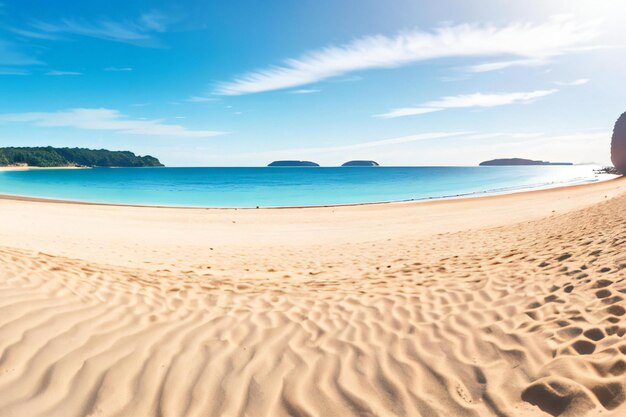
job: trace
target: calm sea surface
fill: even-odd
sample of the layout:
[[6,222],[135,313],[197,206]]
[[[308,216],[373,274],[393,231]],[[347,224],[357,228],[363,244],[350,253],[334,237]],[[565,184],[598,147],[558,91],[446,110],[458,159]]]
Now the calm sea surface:
[[11,171],[0,171],[0,194],[7,194],[95,202],[127,204],[213,207],[255,207],[345,204],[448,197],[465,195],[514,191],[524,189],[596,181],[604,178],[593,173],[594,166],[528,166],[524,167],[343,167],[301,168],[297,167],[229,168],[131,168],[66,170],[62,169]]

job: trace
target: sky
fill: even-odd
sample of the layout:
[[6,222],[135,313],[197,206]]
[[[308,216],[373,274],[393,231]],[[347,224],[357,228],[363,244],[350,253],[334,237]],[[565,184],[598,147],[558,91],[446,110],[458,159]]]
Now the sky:
[[0,146],[65,146],[126,150],[155,156],[168,166],[262,166],[276,159],[304,159],[332,166],[354,159],[373,159],[384,165],[474,165],[488,159],[513,157],[609,165],[609,145],[613,123],[626,108],[626,2],[622,0],[428,0],[347,0],[145,1],[0,0]]

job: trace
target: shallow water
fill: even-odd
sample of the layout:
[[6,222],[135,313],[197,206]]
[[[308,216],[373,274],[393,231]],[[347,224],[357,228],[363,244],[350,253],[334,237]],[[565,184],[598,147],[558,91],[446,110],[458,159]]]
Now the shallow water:
[[0,194],[8,194],[104,203],[209,207],[238,207],[309,206],[364,203],[448,197],[463,195],[504,192],[533,188],[597,181],[606,177],[594,174],[593,170],[596,166],[580,166],[465,167],[319,167],[183,168],[154,168],[41,169],[14,171],[0,171]]

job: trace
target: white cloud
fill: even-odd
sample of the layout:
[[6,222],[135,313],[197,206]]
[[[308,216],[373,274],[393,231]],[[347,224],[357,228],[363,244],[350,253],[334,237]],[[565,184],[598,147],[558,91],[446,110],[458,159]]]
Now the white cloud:
[[0,65],[16,66],[38,65],[42,63],[38,59],[28,56],[17,50],[17,48],[15,44],[0,39]]
[[208,102],[217,100],[218,99],[213,97],[197,96],[192,96],[185,100],[185,101],[193,103]]
[[129,67],[108,67],[104,69],[104,71],[111,72],[129,72],[133,71],[133,68]]
[[158,32],[163,32],[166,30],[168,21],[167,17],[162,13],[158,11],[154,10],[144,14],[140,18],[140,20],[143,24],[145,28],[151,29]]
[[420,141],[455,137],[469,134],[473,132],[428,132],[392,138],[358,143],[354,144],[324,147],[296,148],[242,154],[238,155],[243,157],[256,156],[269,156],[278,157],[291,156],[298,157],[298,155],[314,154],[343,151],[369,148]]
[[549,90],[540,90],[528,92],[500,93],[489,94],[479,93],[444,97],[438,100],[427,102],[420,106],[416,107],[408,107],[393,109],[388,112],[376,115],[374,117],[387,118],[393,118],[423,114],[453,108],[466,108],[477,107],[482,108],[499,106],[518,103],[526,103],[553,94],[559,90],[554,89]]
[[554,82],[554,84],[562,86],[578,86],[587,84],[587,83],[591,80],[586,78],[582,78],[569,82]]
[[35,112],[4,114],[0,114],[0,122],[31,123],[36,126],[47,127],[65,127],[92,130],[109,130],[124,134],[188,138],[204,138],[223,134],[223,132],[200,130],[191,130],[179,125],[165,124],[160,120],[132,119],[116,110],[103,108],[76,108],[55,112]]
[[470,72],[480,73],[493,71],[500,70],[515,66],[528,66],[526,67],[541,66],[547,64],[549,60],[542,58],[538,58],[534,59],[523,59],[503,61],[493,62],[475,65],[467,67],[466,70]]
[[487,94],[479,93],[444,97],[439,100],[426,102],[425,107],[446,108],[484,107],[490,107],[530,101],[553,94],[559,90],[553,89],[550,90],[540,90],[528,92],[501,93],[491,94]]
[[409,116],[417,115],[435,112],[442,110],[442,108],[422,107],[405,107],[394,109],[386,113],[375,115],[375,117],[386,118],[393,118]]
[[299,89],[297,90],[292,90],[288,92],[291,94],[308,94],[317,93],[321,91],[322,90],[316,89]]
[[168,21],[163,14],[154,11],[141,15],[138,19],[132,20],[128,19],[118,21],[110,19],[103,19],[91,21],[84,19],[77,19],[65,18],[56,22],[32,21],[29,29],[21,29],[12,28],[11,30],[21,36],[39,39],[59,40],[61,35],[73,35],[89,37],[117,42],[129,43],[137,46],[152,47],[160,46],[159,42],[153,37],[153,32],[162,32],[166,30]]
[[44,32],[29,30],[21,28],[9,28],[10,31],[22,37],[28,38],[48,40],[56,40],[60,39],[59,36]]
[[508,56],[517,57],[525,62],[546,60],[551,57],[576,51],[577,47],[588,43],[599,35],[596,23],[582,24],[569,18],[559,17],[542,24],[514,23],[499,27],[488,25],[466,24],[440,27],[431,32],[416,30],[405,32],[393,37],[380,35],[363,37],[344,45],[327,47],[309,52],[297,58],[286,59],[283,64],[253,71],[218,85],[215,92],[222,95],[238,95],[297,87],[357,71],[379,68],[393,68],[420,61],[446,57],[465,57]]
[[29,75],[30,73],[29,71],[21,69],[7,68],[0,68],[0,75]]
[[54,70],[47,72],[46,75],[55,76],[78,75],[84,75],[80,72],[70,71],[63,71]]

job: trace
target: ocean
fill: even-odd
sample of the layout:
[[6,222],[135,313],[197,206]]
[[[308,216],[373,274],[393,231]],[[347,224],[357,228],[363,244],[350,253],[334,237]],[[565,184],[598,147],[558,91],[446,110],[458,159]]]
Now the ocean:
[[316,167],[130,168],[60,169],[41,169],[0,171],[0,194],[16,195],[89,202],[121,204],[195,207],[228,207],[239,208],[336,205],[440,198],[510,192],[528,189],[598,181],[607,177],[593,173],[595,166],[577,166],[462,167]]

